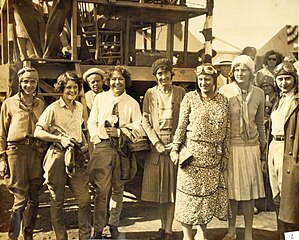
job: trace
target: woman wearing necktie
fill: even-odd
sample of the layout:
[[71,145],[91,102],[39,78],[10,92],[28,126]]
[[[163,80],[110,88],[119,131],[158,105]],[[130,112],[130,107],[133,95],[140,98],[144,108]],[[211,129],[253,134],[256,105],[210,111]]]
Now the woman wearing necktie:
[[295,68],[290,62],[283,62],[275,68],[275,78],[276,86],[279,92],[279,98],[273,108],[271,115],[271,127],[270,131],[272,138],[269,148],[268,162],[270,182],[271,187],[277,214],[277,220],[279,239],[284,240],[284,232],[295,231],[299,231],[299,167],[298,158],[299,136],[299,118],[298,87],[298,76]]

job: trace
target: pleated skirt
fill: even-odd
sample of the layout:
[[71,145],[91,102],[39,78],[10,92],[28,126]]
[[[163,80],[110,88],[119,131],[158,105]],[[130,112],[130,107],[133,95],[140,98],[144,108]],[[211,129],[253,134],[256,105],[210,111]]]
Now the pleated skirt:
[[228,163],[228,193],[229,199],[233,199],[239,201],[244,201],[261,198],[265,197],[263,177],[262,171],[262,167],[260,159],[260,148],[258,144],[254,146],[230,146],[230,155]]

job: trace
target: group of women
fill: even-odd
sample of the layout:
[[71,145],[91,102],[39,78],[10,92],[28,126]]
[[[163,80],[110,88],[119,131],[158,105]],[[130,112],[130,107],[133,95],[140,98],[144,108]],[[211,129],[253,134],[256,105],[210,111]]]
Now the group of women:
[[[171,227],[174,218],[181,223],[183,231],[183,240],[202,240],[207,239],[206,232],[207,225],[214,216],[222,220],[228,220],[228,231],[222,240],[230,240],[237,239],[236,220],[238,205],[242,207],[245,224],[244,240],[253,240],[252,230],[254,213],[254,200],[265,197],[263,178],[263,172],[269,167],[271,185],[277,211],[279,239],[284,239],[283,232],[299,230],[298,212],[299,214],[298,161],[298,97],[297,92],[298,76],[295,69],[291,63],[283,62],[274,69],[277,91],[281,93],[277,101],[271,116],[272,123],[270,133],[273,139],[270,145],[268,165],[267,160],[267,143],[264,122],[265,97],[263,90],[255,85],[255,63],[249,56],[241,55],[233,59],[230,77],[231,83],[223,86],[217,91],[217,77],[219,73],[213,65],[205,63],[196,68],[196,90],[185,94],[172,84],[172,68],[168,60],[158,60],[153,65],[153,72],[157,81],[157,86],[147,91],[144,98],[143,117],[143,126],[153,146],[153,150],[145,163],[142,193],[142,200],[159,202],[161,207],[161,227],[156,236],[150,239],[173,239]],[[192,230],[194,225],[197,229],[194,237]]]
[[[283,232],[299,230],[299,215],[298,146],[299,130],[298,75],[292,63],[283,62],[274,69],[276,86],[279,97],[273,107],[269,133],[272,140],[270,145],[267,165],[267,144],[264,123],[264,113],[265,101],[263,90],[254,85],[254,61],[246,55],[240,55],[233,60],[230,76],[231,82],[217,90],[217,78],[220,72],[211,64],[205,63],[195,68],[196,78],[195,90],[187,93],[183,88],[173,85],[173,65],[168,59],[157,59],[151,67],[158,85],[147,90],[144,99],[142,116],[137,102],[127,95],[125,91],[130,79],[128,71],[122,66],[114,67],[109,76],[110,91],[97,94],[88,124],[92,142],[95,147],[89,167],[94,171],[94,179],[97,184],[96,196],[101,205],[100,211],[94,215],[95,233],[91,237],[90,198],[88,191],[88,176],[81,164],[75,172],[70,172],[72,169],[66,153],[79,146],[80,151],[87,146],[81,133],[82,105],[75,100],[82,88],[82,83],[75,73],[64,73],[57,80],[56,86],[62,93],[62,97],[51,105],[42,113],[45,105],[35,96],[38,83],[38,72],[32,68],[24,68],[19,71],[20,87],[18,94],[4,101],[1,109],[0,140],[0,175],[6,176],[6,184],[15,197],[8,237],[17,240],[25,208],[30,209],[24,225],[24,239],[32,239],[34,227],[37,215],[38,195],[44,176],[51,194],[51,220],[57,239],[68,239],[62,217],[64,188],[67,183],[74,192],[79,205],[78,218],[80,239],[93,238],[103,238],[102,232],[107,220],[110,225],[111,235],[117,237],[119,220],[122,204],[123,183],[117,184],[121,179],[120,163],[121,159],[115,146],[111,144],[111,140],[119,137],[119,127],[138,125],[146,134],[151,143],[151,148],[145,160],[141,200],[159,203],[160,209],[161,228],[151,239],[173,240],[172,225],[174,218],[181,223],[183,231],[183,240],[207,240],[206,227],[214,216],[222,220],[228,220],[228,231],[223,240],[237,239],[236,220],[238,205],[242,207],[245,223],[245,240],[252,240],[252,230],[254,211],[254,199],[265,198],[262,171],[269,167],[271,187],[277,212],[278,231],[280,240],[284,239]],[[36,150],[41,149],[40,139],[51,143],[42,167],[42,155]],[[108,127],[105,123],[114,113],[120,124]],[[109,221],[106,210],[110,190],[112,202]],[[197,230],[194,237],[192,231],[194,226]]]

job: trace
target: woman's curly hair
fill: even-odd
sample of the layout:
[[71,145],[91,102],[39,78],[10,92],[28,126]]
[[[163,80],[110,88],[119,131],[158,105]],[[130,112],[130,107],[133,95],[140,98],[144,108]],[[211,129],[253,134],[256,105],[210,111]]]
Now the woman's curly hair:
[[113,72],[117,71],[118,72],[125,78],[126,89],[127,88],[131,86],[131,75],[127,68],[126,67],[121,65],[117,65],[117,66],[110,68],[107,73],[107,82],[109,86],[110,84],[110,80],[112,76]]
[[68,81],[71,81],[69,80],[76,82],[78,84],[78,88],[79,92],[82,90],[83,86],[83,82],[82,78],[78,77],[78,75],[74,72],[68,71],[62,74],[57,78],[57,82],[54,85],[55,91],[58,92],[63,92]]

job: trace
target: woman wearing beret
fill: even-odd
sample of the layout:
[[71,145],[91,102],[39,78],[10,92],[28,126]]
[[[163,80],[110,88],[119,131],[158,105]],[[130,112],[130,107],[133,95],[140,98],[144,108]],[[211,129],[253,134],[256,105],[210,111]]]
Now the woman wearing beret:
[[274,71],[276,76],[275,78],[276,84],[279,93],[279,98],[273,108],[271,115],[271,127],[270,132],[272,136],[272,140],[269,147],[268,163],[269,171],[270,183],[277,215],[277,220],[279,239],[284,240],[284,232],[299,231],[299,165],[298,161],[299,131],[299,113],[298,90],[298,76],[296,70],[292,64],[287,62],[284,62],[277,66]]
[[[175,219],[181,223],[184,235],[183,240],[202,240],[206,239],[206,226],[212,220],[213,216],[223,220],[227,220],[229,209],[229,202],[224,179],[224,175],[227,165],[229,145],[229,120],[228,101],[226,97],[216,91],[219,72],[208,62],[196,68],[197,81],[196,84],[196,90],[186,94],[182,102],[178,126],[173,141],[173,147],[170,154],[171,158],[174,162],[179,162],[176,197],[175,212]],[[183,154],[185,150],[190,152],[189,158],[184,159]],[[192,226],[197,226],[197,232],[193,239]]]
[[229,226],[227,235],[222,240],[229,240],[236,239],[236,217],[239,203],[243,210],[245,225],[245,240],[252,240],[252,228],[254,212],[254,199],[265,197],[262,170],[264,170],[266,165],[265,161],[265,156],[266,140],[264,122],[264,91],[253,85],[254,75],[254,61],[248,56],[244,55],[240,55],[233,60],[232,65],[232,83],[231,83],[220,88],[219,92],[223,93],[229,100],[230,118],[231,123],[230,140],[230,154],[228,162],[228,192],[231,205],[232,217],[229,221]]
[[148,89],[145,95],[143,105],[143,114],[142,125],[152,145],[152,150],[145,161],[141,199],[145,201],[155,202],[159,204],[160,210],[161,227],[156,235],[151,239],[173,239],[172,232],[172,226],[174,215],[174,209],[176,182],[177,168],[170,158],[169,153],[171,149],[174,133],[177,127],[179,114],[180,104],[185,94],[185,89],[172,85],[173,70],[172,63],[167,59],[162,58],[155,61],[152,65],[153,74],[157,82],[157,86]]

